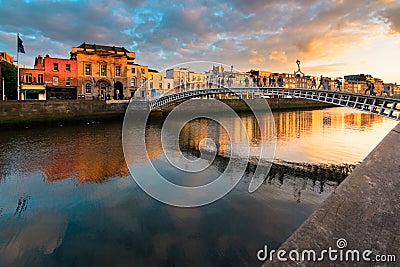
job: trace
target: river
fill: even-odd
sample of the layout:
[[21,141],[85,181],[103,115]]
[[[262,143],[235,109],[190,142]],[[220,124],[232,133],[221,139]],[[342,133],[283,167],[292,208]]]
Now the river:
[[[102,123],[92,122],[73,126],[6,130],[0,131],[0,266],[239,266],[259,264],[256,255],[257,251],[267,245],[271,249],[277,248],[322,202],[336,188],[338,181],[334,178],[350,170],[363,159],[395,125],[394,121],[344,108],[328,108],[319,110],[275,112],[276,140],[275,158],[278,165],[274,166],[262,186],[252,194],[247,192],[248,178],[247,174],[231,192],[221,199],[208,205],[196,208],[181,208],[169,206],[156,201],[141,190],[130,175],[125,161],[121,143],[121,123]],[[198,141],[216,132],[222,154],[227,141],[223,131],[209,131],[219,126],[206,119],[191,121],[181,132],[180,144],[189,148],[187,154],[198,149]],[[147,125],[146,140],[153,144],[148,150],[150,160],[160,162],[163,154],[158,142],[162,121],[154,120]],[[209,179],[219,174],[224,164],[224,157],[215,162],[200,179]],[[257,146],[257,140],[263,137],[263,133],[249,129],[253,146]],[[247,127],[254,125],[252,116],[243,113],[241,117]],[[164,172],[171,176],[177,175],[172,169],[164,168]]]

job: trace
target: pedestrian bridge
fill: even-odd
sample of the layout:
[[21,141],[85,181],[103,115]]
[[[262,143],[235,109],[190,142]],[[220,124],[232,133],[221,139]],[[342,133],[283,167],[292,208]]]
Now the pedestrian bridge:
[[270,87],[250,87],[246,88],[212,88],[193,90],[189,90],[178,92],[175,91],[158,97],[149,101],[149,106],[150,110],[156,110],[187,99],[201,97],[221,95],[227,95],[235,96],[242,99],[250,99],[274,97],[290,97],[308,99],[350,108],[396,120],[400,120],[400,100],[394,98],[354,93],[338,91],[316,90],[312,89],[296,88]]

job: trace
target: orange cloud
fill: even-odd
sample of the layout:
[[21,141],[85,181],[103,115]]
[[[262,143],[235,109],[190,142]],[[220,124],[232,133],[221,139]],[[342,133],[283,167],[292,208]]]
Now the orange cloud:
[[273,60],[278,61],[285,63],[287,62],[287,58],[286,53],[285,51],[281,51],[276,50],[272,51],[269,55],[269,60]]
[[249,64],[255,64],[253,65],[262,64],[266,62],[266,58],[263,55],[259,54],[257,50],[252,49],[251,51],[250,49],[250,55]]

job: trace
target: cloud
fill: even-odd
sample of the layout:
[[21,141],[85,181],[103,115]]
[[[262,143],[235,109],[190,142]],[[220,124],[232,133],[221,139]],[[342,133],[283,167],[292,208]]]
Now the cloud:
[[388,9],[383,12],[383,17],[387,19],[387,21],[390,25],[392,30],[398,33],[400,33],[400,5],[392,8],[390,8]]
[[249,63],[253,65],[258,65],[266,62],[266,60],[264,56],[259,54],[259,52],[258,51],[253,49],[254,50],[250,50],[250,54]]
[[287,57],[285,51],[281,51],[276,50],[272,51],[269,55],[269,60],[274,60],[279,61],[285,63],[287,62]]
[[8,36],[0,41],[0,50],[15,51],[15,40],[9,35],[21,32],[27,52],[22,58],[25,64],[32,65],[34,57],[39,53],[49,53],[53,56],[68,56],[71,48],[84,42],[123,46],[136,52],[138,63],[149,65],[154,68],[159,68],[189,60],[215,60],[247,70],[254,64],[261,68],[291,68],[294,61],[299,58],[304,62],[315,64],[320,60],[333,60],[342,54],[383,35],[400,33],[399,1],[380,0],[326,1],[310,0],[301,1],[289,0],[259,0],[243,1],[239,0],[179,1],[172,1],[167,4],[162,0],[144,1],[105,0],[101,1],[31,1],[22,1],[0,2],[0,36]]

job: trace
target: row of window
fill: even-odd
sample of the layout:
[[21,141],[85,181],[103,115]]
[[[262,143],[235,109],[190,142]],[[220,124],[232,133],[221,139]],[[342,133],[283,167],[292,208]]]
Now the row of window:
[[[159,89],[162,89],[163,87],[163,83],[159,83]],[[167,85],[167,89],[171,89],[171,86],[169,82]],[[153,88],[153,82],[150,82],[150,88]],[[131,86],[135,86],[133,85],[131,84]]]
[[[92,92],[92,84],[90,83],[86,83],[85,90],[86,94],[91,94]],[[102,83],[100,85],[100,89],[103,94],[107,89],[107,88],[106,84]]]
[[[53,84],[54,86],[58,86],[59,84],[59,77],[55,76],[53,78]],[[70,77],[66,77],[65,81],[65,85],[67,86],[71,86],[71,79]]]
[[[25,76],[25,82],[28,83],[32,83],[32,82],[36,83],[36,78],[33,78],[32,80],[32,73],[26,73]],[[37,81],[37,83],[42,84],[44,83],[44,78],[43,74],[38,74]]]
[[[87,76],[91,76],[92,74],[92,64],[90,63],[86,63],[85,66],[85,75]],[[100,67],[100,76],[107,76],[107,65],[105,64],[101,64]],[[116,65],[115,68],[115,76],[121,76],[121,65]],[[134,73],[136,73],[136,68],[131,68],[131,72]],[[143,68],[141,68],[141,74],[145,74],[145,69]],[[111,73],[109,74],[113,75]],[[109,71],[111,72],[111,70]]]
[[[53,63],[53,71],[59,71],[59,64],[57,63]],[[70,64],[66,64],[65,66],[65,70],[66,72],[70,72],[71,69],[71,65]]]
[[[36,83],[36,78],[34,77],[32,77],[32,73],[26,73],[25,76],[25,83]],[[44,75],[42,74],[38,74],[37,79],[37,83],[39,84],[43,84],[44,82]],[[59,77],[55,76],[53,78],[53,84],[54,86],[58,86],[59,84]],[[70,87],[72,78],[70,77],[66,77],[65,81],[65,85]]]

